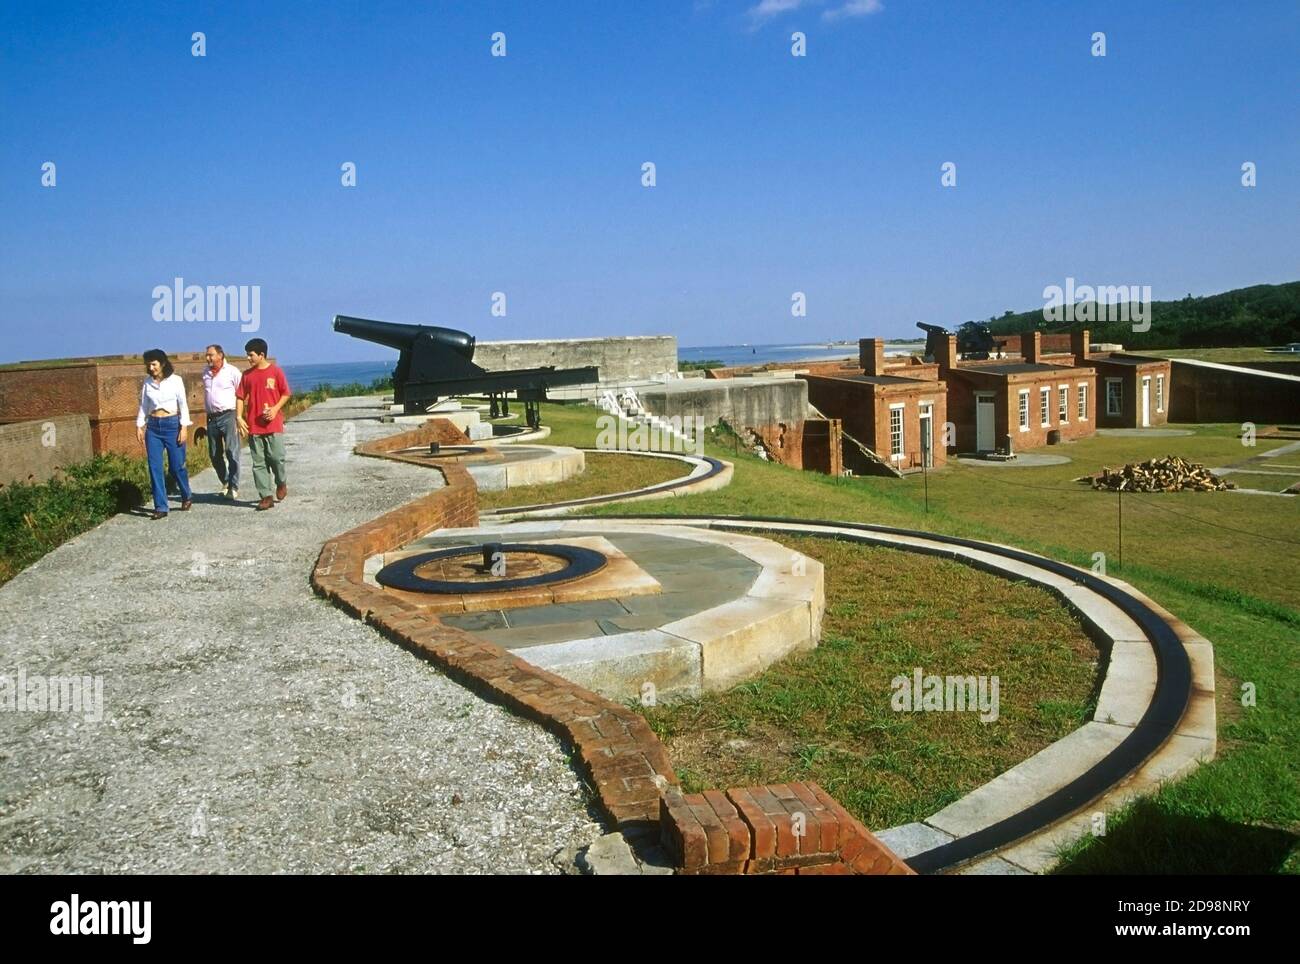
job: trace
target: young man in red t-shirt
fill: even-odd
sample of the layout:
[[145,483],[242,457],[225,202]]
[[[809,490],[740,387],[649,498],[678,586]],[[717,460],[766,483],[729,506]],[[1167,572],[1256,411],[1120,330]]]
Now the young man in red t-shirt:
[[250,367],[243,375],[236,393],[236,419],[240,434],[248,439],[253,466],[253,479],[260,499],[257,509],[263,511],[271,508],[287,496],[282,409],[290,397],[290,389],[283,371],[267,359],[268,345],[262,338],[248,340],[245,347]]

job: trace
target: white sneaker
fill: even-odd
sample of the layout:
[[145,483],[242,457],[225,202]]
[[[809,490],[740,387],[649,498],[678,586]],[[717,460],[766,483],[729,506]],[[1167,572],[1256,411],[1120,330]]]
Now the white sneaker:
[[239,493],[237,489],[230,486],[227,491],[228,498],[236,502],[239,498]]

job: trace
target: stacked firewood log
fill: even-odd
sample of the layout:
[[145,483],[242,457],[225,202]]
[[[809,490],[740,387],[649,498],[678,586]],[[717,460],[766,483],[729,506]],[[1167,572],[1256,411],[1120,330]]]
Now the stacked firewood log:
[[1234,489],[1235,485],[1216,476],[1204,466],[1176,456],[1169,456],[1138,463],[1131,463],[1117,469],[1104,468],[1099,475],[1082,477],[1075,481],[1088,482],[1096,490],[1135,492],[1216,491]]

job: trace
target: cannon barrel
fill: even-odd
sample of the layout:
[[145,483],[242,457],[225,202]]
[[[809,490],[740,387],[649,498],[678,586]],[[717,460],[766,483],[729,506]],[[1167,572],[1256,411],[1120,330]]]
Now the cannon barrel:
[[917,322],[917,327],[926,332],[932,334],[945,335],[949,334],[945,327],[934,325],[921,322]]
[[422,334],[441,346],[453,351],[468,361],[472,359],[475,347],[475,337],[465,332],[444,327],[394,323],[335,315],[333,326],[335,331],[402,351],[410,350]]

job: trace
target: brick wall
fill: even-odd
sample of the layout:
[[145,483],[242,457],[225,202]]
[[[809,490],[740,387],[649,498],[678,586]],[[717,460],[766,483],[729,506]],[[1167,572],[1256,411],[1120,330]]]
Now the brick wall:
[[[391,456],[399,450],[436,442],[442,445],[464,446],[472,444],[467,435],[446,418],[430,418],[412,430],[370,441],[356,447],[357,454],[368,456]],[[416,464],[428,465],[427,460],[419,459]]]
[[705,377],[711,379],[720,379],[731,378],[745,374],[759,374],[776,371],[795,371],[829,375],[862,374],[862,369],[850,359],[842,359],[784,362],[780,363],[767,363],[759,365],[724,367],[705,370]]
[[764,447],[773,460],[791,468],[804,469],[803,452],[804,421],[793,421],[749,427],[760,439]]
[[802,464],[804,469],[837,477],[843,474],[843,443],[841,422],[837,419],[809,419],[804,422],[802,457]]
[[907,864],[878,840],[814,782],[740,788],[686,795],[672,787],[661,798],[660,819],[664,844],[683,874],[896,875],[915,874]]
[[[1094,374],[1080,375],[1078,371],[1062,368],[1061,374],[1017,376],[1006,380],[1001,409],[1005,406],[1007,420],[994,423],[1000,436],[1010,434],[1014,452],[1048,445],[1048,432],[1059,430],[1063,441],[1094,435],[1096,428],[1096,378]],[[1019,429],[1019,394],[1023,389],[1029,391],[1029,427],[1026,432]],[[1088,384],[1088,418],[1081,421],[1077,416],[1077,387],[1080,382]],[[1061,384],[1068,386],[1068,421],[1060,422],[1058,415],[1058,389]],[[1049,388],[1048,425],[1043,425],[1040,389]],[[996,444],[1003,444],[1000,437]]]
[[[959,368],[949,380],[948,413],[955,427],[957,450],[963,452],[976,452],[978,441],[976,418],[976,394],[989,393],[994,398],[994,447],[999,448],[1006,446],[1008,435],[1013,452],[1040,447],[1047,444],[1049,432],[1060,430],[1062,441],[1093,435],[1097,427],[1096,416],[1098,402],[1095,372],[1091,368],[1077,369],[1062,366],[1052,372],[1035,372],[1007,375],[984,370],[978,364]],[[1022,390],[1029,392],[1029,426],[1022,432],[1019,426],[1019,395]],[[1079,382],[1088,385],[1087,420],[1079,420],[1077,412]],[[1062,384],[1068,387],[1068,420],[1062,423],[1058,416],[1058,389]],[[1040,402],[1040,390],[1049,387],[1048,424],[1044,427]]]
[[1194,364],[1191,360],[1176,359],[1171,367],[1174,385],[1172,417],[1176,422],[1277,422],[1289,425],[1296,424],[1300,410],[1300,382],[1249,369]]
[[[83,414],[90,418],[91,440],[95,454],[111,451],[136,457],[142,453],[134,431],[143,380],[147,377],[141,356],[131,355],[69,360],[65,362],[32,362],[6,366],[0,370],[0,424],[61,415]],[[174,368],[184,382],[194,429],[206,426],[201,375],[207,365],[202,352],[168,353]],[[245,361],[228,356],[227,363],[245,369]]]
[[[1150,378],[1149,426],[1168,424],[1172,398],[1172,365],[1169,361],[1159,360],[1137,365],[1108,363],[1104,357],[1094,357],[1088,362],[1097,369],[1097,383],[1100,394],[1098,402],[1098,425],[1102,427],[1141,427],[1141,390],[1143,377]],[[1109,414],[1106,402],[1107,381],[1111,379],[1118,379],[1121,386],[1121,412],[1116,415]],[[1164,396],[1162,410],[1157,405],[1157,379],[1163,375]]]
[[772,460],[789,467],[837,476],[843,475],[842,432],[840,420],[812,418],[800,421],[779,423],[751,428],[761,441]]
[[37,484],[55,477],[59,469],[90,460],[93,454],[89,419],[83,415],[67,415],[0,425],[0,486],[17,482]]
[[[1060,431],[1062,440],[1085,438],[1097,431],[1097,375],[1082,377],[1068,369],[1062,369],[1061,375],[1040,375],[1009,379],[1006,388],[1006,404],[1011,420],[1004,430],[1010,437],[1015,450],[1045,446],[1048,442],[1048,431]],[[1019,394],[1025,390],[1030,391],[1030,430],[1019,431]],[[1063,423],[1058,416],[1058,388],[1063,385],[1069,388],[1068,419]],[[1079,382],[1088,383],[1088,417],[1084,421],[1079,419]],[[1043,424],[1043,408],[1041,404],[1041,388],[1048,388],[1048,425]]]
[[932,408],[933,467],[946,463],[946,452],[942,444],[943,424],[948,417],[947,386],[937,382],[916,381],[913,385],[881,385],[849,379],[810,375],[801,377],[809,383],[809,403],[826,415],[840,420],[844,431],[884,458],[889,458],[891,451],[891,405],[901,404],[903,413],[903,460],[889,463],[902,470],[921,467],[921,402],[930,403]]
[[[947,379],[947,420],[954,425],[955,449],[960,452],[974,451],[976,444],[976,407],[975,392],[978,388],[972,381],[960,376]],[[995,426],[1002,426],[1006,424],[1006,399],[1003,394],[995,398]]]

